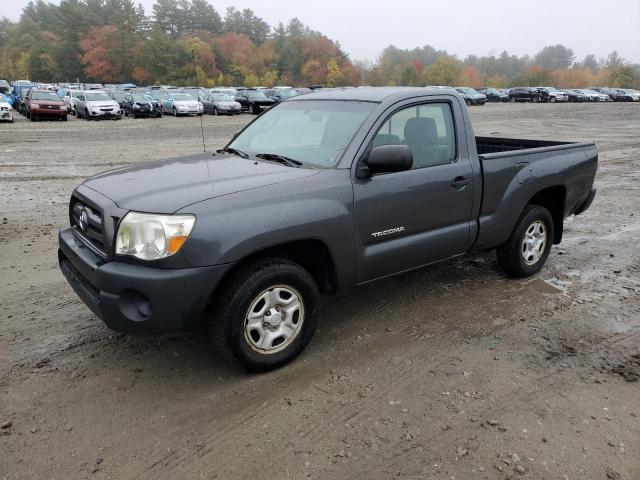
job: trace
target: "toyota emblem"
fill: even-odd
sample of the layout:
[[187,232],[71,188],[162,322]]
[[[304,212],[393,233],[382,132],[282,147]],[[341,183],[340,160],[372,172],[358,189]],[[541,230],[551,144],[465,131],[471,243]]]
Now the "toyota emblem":
[[89,217],[87,212],[84,208],[80,213],[79,220],[79,225],[80,229],[84,232],[86,232],[89,222]]

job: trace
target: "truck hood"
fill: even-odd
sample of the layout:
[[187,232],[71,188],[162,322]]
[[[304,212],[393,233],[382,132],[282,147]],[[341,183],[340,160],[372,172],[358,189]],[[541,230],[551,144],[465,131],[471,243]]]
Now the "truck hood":
[[321,170],[302,168],[294,168],[271,162],[245,159],[236,156],[207,153],[148,163],[139,166],[123,168],[102,173],[85,181],[83,185],[98,192],[114,201],[120,208],[151,213],[172,213],[192,204],[212,198],[307,177],[321,172]]

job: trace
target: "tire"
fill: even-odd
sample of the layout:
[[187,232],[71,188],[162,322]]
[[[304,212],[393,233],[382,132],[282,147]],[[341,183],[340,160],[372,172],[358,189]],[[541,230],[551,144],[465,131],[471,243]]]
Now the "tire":
[[62,121],[66,122],[67,120],[68,122],[68,118],[67,115],[65,115],[62,117]]
[[86,120],[89,121],[90,119],[90,115],[88,109],[85,109],[84,115]]
[[254,115],[258,115],[259,111],[258,107],[254,104],[253,103],[250,107],[250,113]]
[[[548,257],[554,237],[554,229],[553,218],[547,209],[538,205],[528,205],[521,214],[508,240],[497,249],[497,258],[500,266],[509,276],[520,278],[531,276],[540,271]],[[531,239],[531,244],[526,240]]]
[[554,103],[556,102],[556,98],[554,97],[550,97],[549,101],[551,102],[549,103]]
[[37,121],[37,117],[34,115],[28,112],[27,113],[27,118],[31,120],[31,122],[33,122]]
[[137,115],[134,113],[132,113],[132,117],[133,119],[137,119]]
[[174,117],[178,117],[177,109],[174,106],[173,108],[173,115]]
[[212,113],[214,116],[218,116],[219,113],[218,112],[217,108],[215,107],[214,106]]
[[512,98],[511,96],[509,100],[511,103],[515,103],[516,102],[516,98],[512,96]]
[[[236,367],[252,372],[262,372],[278,368],[291,361],[301,353],[310,341],[316,329],[319,310],[319,293],[316,283],[308,272],[297,264],[284,260],[274,258],[257,261],[242,267],[226,282],[222,291],[215,294],[216,300],[211,311],[210,333],[214,347],[223,358]],[[275,303],[270,309],[261,297],[266,296],[271,301],[290,301],[291,295],[300,302],[296,312],[291,313],[289,319],[279,316],[281,304]],[[246,325],[250,311],[263,311],[261,316],[255,317],[256,328],[252,329]],[[294,330],[290,337],[278,336],[286,323]],[[282,323],[280,327],[268,326],[267,319],[275,319],[274,314],[278,314],[277,321]],[[270,343],[262,349],[260,345],[265,339]]]
[[30,119],[31,117],[31,115],[29,111],[28,112],[27,110],[25,115],[27,119]]

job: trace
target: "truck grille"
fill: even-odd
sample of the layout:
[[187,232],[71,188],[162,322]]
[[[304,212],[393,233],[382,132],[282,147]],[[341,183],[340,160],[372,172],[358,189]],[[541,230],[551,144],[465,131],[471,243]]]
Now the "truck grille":
[[72,197],[70,204],[70,223],[73,228],[74,232],[83,242],[98,252],[101,256],[106,257],[107,253],[103,224],[103,218],[102,211],[98,208],[83,201],[76,197]]

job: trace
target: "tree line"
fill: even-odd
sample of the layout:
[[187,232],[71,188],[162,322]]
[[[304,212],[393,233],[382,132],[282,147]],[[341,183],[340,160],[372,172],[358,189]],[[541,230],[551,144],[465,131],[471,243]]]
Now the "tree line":
[[388,46],[375,64],[358,64],[363,74],[363,82],[373,85],[451,85],[470,86],[474,88],[487,87],[543,86],[552,85],[561,88],[583,88],[589,86],[608,86],[624,88],[640,88],[640,65],[634,65],[626,61],[615,51],[604,58],[598,58],[591,53],[579,61],[571,49],[561,45],[546,46],[532,57],[526,55],[519,57],[504,51],[498,55],[494,54],[483,56],[470,55],[462,60],[445,52],[428,45],[410,50]]
[[230,6],[222,17],[207,0],[155,0],[150,17],[146,16],[144,9],[130,0],[63,0],[57,5],[40,0],[25,7],[18,22],[12,22],[5,18],[0,21],[0,78],[53,82],[93,81],[106,83],[135,82],[140,84],[157,83],[182,86],[194,84],[196,72],[200,85],[247,85],[301,84],[352,85],[361,83],[360,74],[338,44],[320,33],[312,30],[295,17],[272,28],[250,9],[239,10]]
[[222,16],[207,0],[156,0],[149,15],[132,0],[63,0],[57,5],[39,0],[24,8],[19,21],[0,20],[0,78],[52,82],[92,81],[108,83],[133,82],[143,84],[193,85],[196,77],[201,85],[305,85],[320,84],[328,86],[357,85],[462,85],[475,87],[492,86],[496,87],[550,85],[562,88],[576,88],[588,86],[640,87],[640,66],[628,63],[615,52],[602,59],[590,54],[578,61],[571,49],[561,45],[547,46],[532,57],[511,55],[507,52],[482,56],[471,55],[463,59],[428,45],[413,49],[386,48],[375,62],[353,62],[338,43],[311,29],[296,18],[272,27],[249,9],[240,10],[229,6]]

